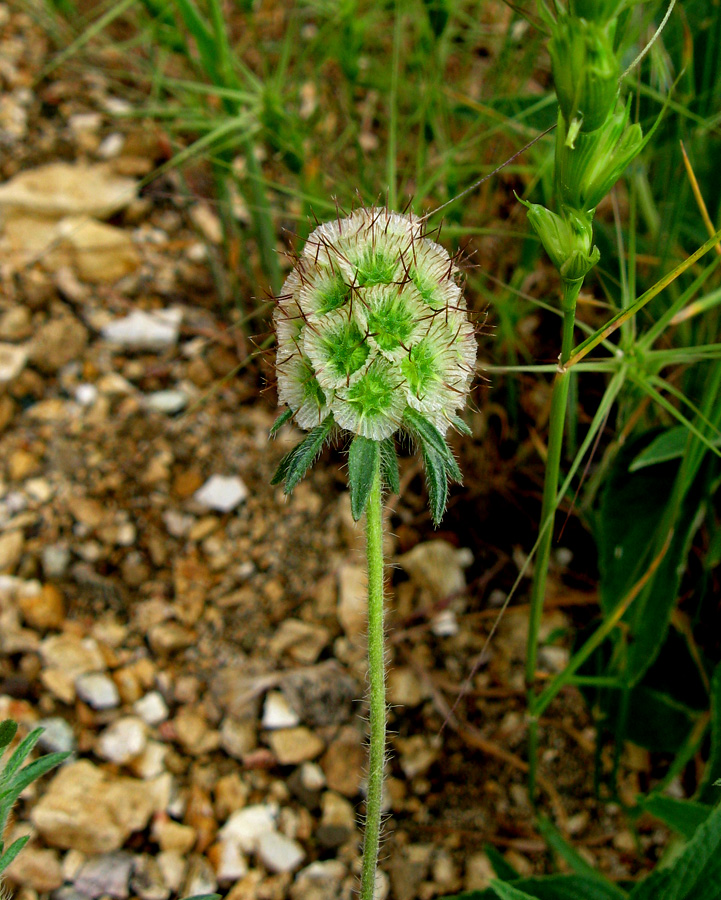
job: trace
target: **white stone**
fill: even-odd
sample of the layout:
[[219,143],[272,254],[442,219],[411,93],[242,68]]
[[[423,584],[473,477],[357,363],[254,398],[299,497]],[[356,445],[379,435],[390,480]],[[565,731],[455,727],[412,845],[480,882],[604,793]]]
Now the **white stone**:
[[248,863],[246,857],[237,842],[229,840],[220,842],[220,852],[216,872],[217,879],[221,883],[227,883],[234,882],[244,877],[248,871]]
[[80,405],[85,407],[92,406],[99,394],[98,388],[93,383],[81,383],[76,388],[74,393],[75,399]]
[[295,841],[276,831],[267,831],[260,836],[258,844],[258,856],[265,867],[272,873],[290,872],[295,870],[303,862],[305,855],[303,848]]
[[0,343],[0,385],[13,381],[22,371],[27,363],[28,355],[27,350],[22,346],[6,343]]
[[145,398],[146,405],[152,410],[170,415],[176,414],[185,408],[188,402],[188,396],[183,390],[170,389],[153,392]]
[[266,695],[261,723],[263,728],[271,730],[276,729],[292,728],[300,724],[300,718],[290,706],[285,696],[279,691],[271,691]]
[[246,499],[248,495],[248,488],[238,476],[228,476],[214,475],[194,494],[194,501],[207,508],[224,513],[229,512]]
[[120,701],[119,693],[114,681],[106,673],[88,673],[79,676],[75,683],[76,692],[79,698],[89,704],[92,708],[100,710],[113,708],[119,705]]
[[137,717],[127,716],[117,720],[102,732],[98,740],[98,754],[109,761],[123,765],[141,754],[145,748],[147,740],[145,723]]
[[269,804],[258,804],[246,807],[232,814],[219,833],[219,840],[235,843],[244,853],[250,853],[256,851],[261,835],[275,830],[277,811],[277,807]]
[[111,321],[102,327],[102,335],[105,340],[128,349],[143,350],[158,350],[173,346],[177,343],[182,315],[182,310],[175,308],[148,312],[136,310],[124,318]]
[[431,623],[431,629],[434,635],[441,637],[451,637],[456,635],[459,631],[459,627],[455,612],[451,609],[445,609],[432,618]]
[[162,695],[157,691],[152,691],[135,702],[133,708],[136,713],[147,725],[152,726],[157,725],[168,718],[169,710],[167,705]]
[[322,769],[317,763],[309,762],[304,762],[300,768],[300,776],[302,785],[306,790],[315,792],[323,789],[326,785],[326,779],[325,774]]
[[119,155],[125,142],[125,138],[121,133],[115,132],[108,135],[100,144],[96,152],[98,157],[105,160],[113,158]]

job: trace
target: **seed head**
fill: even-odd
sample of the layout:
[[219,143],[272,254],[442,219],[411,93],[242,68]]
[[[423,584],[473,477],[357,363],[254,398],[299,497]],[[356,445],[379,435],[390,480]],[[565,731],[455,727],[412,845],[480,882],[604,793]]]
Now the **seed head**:
[[402,427],[407,409],[421,414],[444,435],[465,403],[476,363],[476,341],[459,284],[458,269],[446,251],[425,235],[422,222],[414,216],[396,214],[382,208],[365,208],[320,226],[309,237],[297,263],[285,282],[274,313],[277,339],[277,368],[279,401],[288,406],[300,428],[311,429],[322,424],[331,415],[340,428],[378,442],[390,437]]

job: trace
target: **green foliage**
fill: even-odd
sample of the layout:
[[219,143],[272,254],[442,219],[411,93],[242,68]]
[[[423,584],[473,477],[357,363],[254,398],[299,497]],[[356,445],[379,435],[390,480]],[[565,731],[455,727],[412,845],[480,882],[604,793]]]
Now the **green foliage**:
[[328,416],[323,423],[310,431],[305,438],[283,457],[271,481],[273,485],[285,482],[284,489],[284,494],[290,494],[304,476],[322,450],[331,433],[334,424],[332,416]]
[[348,461],[348,478],[349,484],[352,516],[356,522],[361,518],[366,508],[376,472],[381,451],[379,442],[366,438],[361,435],[356,435],[353,439],[350,447]]
[[[29,733],[18,745],[9,757],[0,771],[0,874],[8,867],[29,840],[29,835],[19,838],[6,848],[2,839],[12,810],[20,795],[29,785],[67,758],[68,753],[51,753],[24,765],[43,732],[41,727]],[[0,723],[0,757],[4,754],[17,735],[18,725],[14,720],[5,720]]]

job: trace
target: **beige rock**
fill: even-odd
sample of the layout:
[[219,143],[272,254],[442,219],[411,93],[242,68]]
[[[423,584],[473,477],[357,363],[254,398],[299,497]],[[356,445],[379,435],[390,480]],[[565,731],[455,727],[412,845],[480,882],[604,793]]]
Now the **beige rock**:
[[347,636],[352,639],[365,635],[367,628],[367,576],[364,568],[354,564],[343,564],[338,571],[338,584],[339,588],[338,607],[338,617]]
[[284,653],[300,664],[307,665],[314,663],[330,639],[330,631],[323,626],[308,623],[290,617],[282,622],[270,643],[269,650],[272,655],[280,658]]
[[351,726],[345,726],[340,732],[338,736],[330,745],[320,762],[329,788],[347,797],[352,798],[358,794],[366,763],[366,756],[361,736],[357,729]]
[[8,473],[11,480],[16,482],[24,480],[39,471],[41,464],[37,456],[29,451],[22,448],[20,448],[11,454],[8,463]]
[[63,768],[55,777],[32,811],[30,819],[49,845],[69,849],[76,849],[88,854],[105,853],[120,849],[131,834],[146,827],[154,808],[154,797],[146,783],[130,778],[115,778],[86,760],[81,760]]
[[192,755],[201,755],[215,750],[220,745],[220,736],[217,730],[210,729],[206,719],[197,711],[190,709],[181,709],[175,717],[173,721],[176,736],[186,752]]
[[68,217],[59,224],[59,232],[63,240],[71,250],[73,261],[82,280],[93,283],[112,283],[135,271],[140,263],[140,258],[129,233],[116,227],[87,218],[77,217]]
[[31,336],[33,328],[32,325],[32,315],[27,307],[20,305],[15,305],[5,310],[0,317],[0,340],[5,341],[17,341],[24,340]]
[[296,765],[314,759],[322,753],[325,746],[321,738],[304,726],[275,730],[270,732],[268,738],[271,748],[276,758],[281,765]]
[[63,597],[60,591],[55,585],[45,584],[39,593],[30,593],[20,596],[19,601],[20,609],[26,622],[30,627],[38,629],[53,629],[60,628],[64,622],[65,608]]
[[466,586],[464,568],[472,563],[473,557],[469,549],[458,549],[446,541],[432,540],[417,545],[409,552],[398,557],[397,561],[408,574],[410,578],[418,587],[428,589],[435,600],[442,600],[464,591]]
[[427,694],[415,673],[410,667],[394,667],[388,672],[387,687],[388,702],[394,705],[413,707],[418,706]]
[[0,573],[5,573],[12,574],[15,570],[22,556],[25,542],[24,536],[22,530],[13,530],[0,535]]
[[16,379],[23,370],[27,362],[28,356],[27,351],[24,347],[6,343],[0,343],[0,385],[8,384]]
[[166,816],[158,816],[154,822],[152,830],[152,837],[156,840],[162,851],[173,851],[186,856],[194,847],[197,837],[196,830],[190,826],[179,823]]
[[0,213],[7,210],[31,212],[36,215],[57,218],[87,214],[101,219],[109,217],[129,204],[136,197],[136,183],[134,179],[117,175],[108,163],[94,164],[57,162],[22,172],[0,187]]
[[[5,430],[12,421],[16,411],[16,405],[11,398],[6,394],[0,394],[0,433]],[[3,384],[0,380],[0,386]]]
[[42,893],[53,891],[60,887],[65,881],[57,850],[51,849],[42,849],[31,845],[26,846],[5,871],[4,876],[12,883]]
[[65,315],[60,318],[49,321],[39,329],[32,343],[30,354],[30,359],[34,365],[43,372],[51,374],[56,372],[68,363],[80,357],[87,343],[88,333],[84,325],[72,315]]

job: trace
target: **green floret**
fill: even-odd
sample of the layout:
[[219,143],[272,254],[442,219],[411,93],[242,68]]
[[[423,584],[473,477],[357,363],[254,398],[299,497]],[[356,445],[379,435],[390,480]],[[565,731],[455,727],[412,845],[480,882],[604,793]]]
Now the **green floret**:
[[405,345],[417,326],[415,311],[407,305],[397,290],[372,306],[367,315],[367,322],[369,330],[379,348],[385,351],[391,351]]
[[416,397],[421,398],[438,379],[441,369],[442,361],[439,357],[438,349],[430,339],[426,338],[410,349],[409,355],[400,362],[402,372],[408,383],[409,389]]
[[317,311],[318,314],[325,314],[339,308],[345,304],[350,296],[350,290],[339,274],[333,274],[318,290],[319,305]]
[[369,286],[379,284],[387,284],[395,280],[398,263],[397,255],[391,255],[378,248],[372,247],[363,253],[359,260],[355,261],[357,282],[358,286]]
[[355,322],[351,321],[321,337],[320,346],[327,365],[336,377],[348,377],[358,371],[366,362],[370,349],[367,345],[360,330]]

